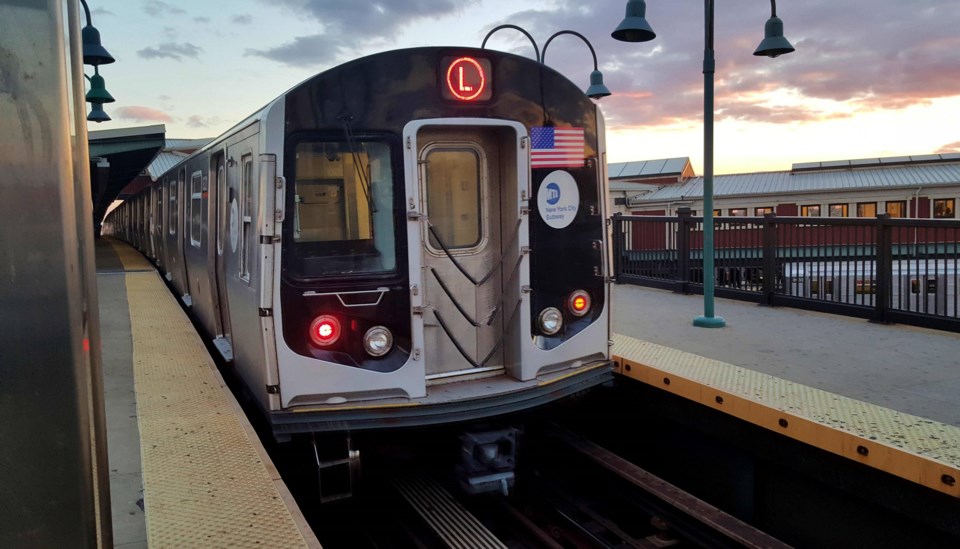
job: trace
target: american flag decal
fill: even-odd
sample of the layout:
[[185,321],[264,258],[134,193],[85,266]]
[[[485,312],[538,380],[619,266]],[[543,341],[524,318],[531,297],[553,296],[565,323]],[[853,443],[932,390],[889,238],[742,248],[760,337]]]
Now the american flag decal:
[[532,127],[531,132],[531,168],[583,167],[584,163],[584,129],[572,127]]

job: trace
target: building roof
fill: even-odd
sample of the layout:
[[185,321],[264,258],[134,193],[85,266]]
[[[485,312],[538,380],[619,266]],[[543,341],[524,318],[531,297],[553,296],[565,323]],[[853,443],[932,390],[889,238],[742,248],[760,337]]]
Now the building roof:
[[164,145],[165,125],[149,126],[92,131],[88,132],[90,158],[92,163],[91,178],[94,218],[97,222],[102,219],[111,203],[121,195],[123,189],[153,160]]
[[[714,176],[714,197],[721,197],[811,193],[902,188],[960,184],[960,159],[950,162],[942,158],[940,162],[932,163],[928,161],[886,166],[882,164],[869,167],[853,167],[848,165],[843,169],[821,169],[817,171],[785,171]],[[665,185],[655,191],[629,199],[631,204],[670,201],[681,199],[700,199],[703,195],[703,177],[694,177],[679,185]]]
[[632,179],[669,176],[681,176],[690,161],[688,157],[673,158],[626,162],[608,164],[608,179]]
[[643,192],[652,191],[658,189],[660,185],[648,183],[625,181],[610,181],[609,186],[609,191],[642,193]]
[[793,163],[792,171],[822,170],[829,169],[841,169],[855,167],[913,164],[927,162],[960,161],[960,153],[947,153],[943,154],[936,154],[857,159],[816,162]]
[[173,167],[193,152],[201,148],[211,141],[213,138],[202,138],[200,139],[166,139],[163,149],[150,164],[145,170],[147,175],[154,181],[161,175]]

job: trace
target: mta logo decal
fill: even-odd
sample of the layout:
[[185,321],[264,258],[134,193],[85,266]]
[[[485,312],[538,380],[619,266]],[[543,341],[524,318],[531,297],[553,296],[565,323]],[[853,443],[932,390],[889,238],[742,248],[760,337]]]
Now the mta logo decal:
[[547,192],[547,198],[546,200],[549,205],[555,205],[559,202],[561,195],[560,188],[557,183],[550,183],[546,186]]

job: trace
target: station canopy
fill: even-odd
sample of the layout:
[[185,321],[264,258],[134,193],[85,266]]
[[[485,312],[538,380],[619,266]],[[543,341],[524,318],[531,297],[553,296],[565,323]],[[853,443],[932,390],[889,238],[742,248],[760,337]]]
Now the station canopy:
[[147,168],[164,146],[165,142],[165,126],[161,124],[134,128],[121,128],[88,132],[94,221],[95,233],[99,233],[99,225],[111,203],[118,197],[124,188]]

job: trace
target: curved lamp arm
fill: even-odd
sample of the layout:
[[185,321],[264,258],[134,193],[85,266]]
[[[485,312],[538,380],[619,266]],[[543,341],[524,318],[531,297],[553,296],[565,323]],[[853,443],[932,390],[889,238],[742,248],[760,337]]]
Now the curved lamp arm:
[[91,21],[91,17],[89,8],[87,4],[86,0],[80,0],[80,1],[85,13],[87,26],[92,26]]
[[772,14],[771,12],[771,17],[776,17],[776,0],[771,0],[771,8]]
[[579,37],[588,47],[593,58],[594,70],[598,70],[597,56],[593,47],[586,37],[576,31],[568,30],[562,30],[555,33],[549,37],[544,46],[542,55],[539,62],[544,63],[546,52],[549,45],[552,40],[560,35],[567,34],[573,35]]
[[541,58],[540,55],[540,51],[533,37],[524,29],[516,25],[510,24],[504,24],[496,27],[487,33],[482,42],[481,49],[484,49],[487,42],[491,35],[500,30],[506,28],[517,30],[524,34],[530,41],[534,48],[536,59],[539,62]]

